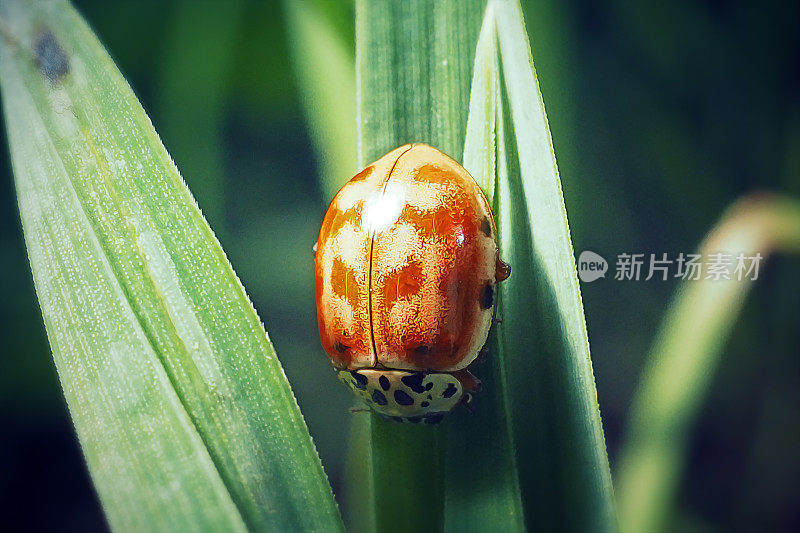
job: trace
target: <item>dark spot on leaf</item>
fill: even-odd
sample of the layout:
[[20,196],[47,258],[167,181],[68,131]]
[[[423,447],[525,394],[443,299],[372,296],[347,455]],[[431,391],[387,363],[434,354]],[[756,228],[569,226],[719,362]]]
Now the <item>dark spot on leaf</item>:
[[372,394],[372,400],[379,405],[383,406],[387,405],[388,402],[386,398],[382,392],[376,389],[375,389]]
[[34,45],[34,54],[36,66],[43,75],[53,84],[69,72],[70,68],[68,59],[64,51],[50,30],[44,30],[37,38]]
[[405,405],[403,406],[411,405],[414,403],[413,399],[405,392],[401,390],[395,390],[394,394],[394,398],[396,402],[400,405]]
[[491,283],[487,283],[484,287],[481,293],[480,300],[480,304],[482,309],[488,309],[492,307],[494,302],[494,291],[493,287]]
[[425,374],[421,372],[416,372],[416,373],[402,377],[401,379],[402,383],[409,387],[413,392],[418,393],[423,393],[426,389],[422,386],[422,382],[425,376]]
[[424,408],[429,406],[431,404],[427,401],[423,401],[422,403],[421,401],[421,407],[423,407]]
[[368,380],[366,376],[359,374],[356,370],[350,372],[350,373],[354,380],[354,386],[361,390],[365,390]]
[[388,391],[390,388],[390,383],[386,376],[380,376],[379,379],[379,383],[381,387],[384,391]]
[[457,389],[453,383],[449,383],[447,387],[442,393],[442,397],[445,398],[449,398],[453,396],[457,391]]

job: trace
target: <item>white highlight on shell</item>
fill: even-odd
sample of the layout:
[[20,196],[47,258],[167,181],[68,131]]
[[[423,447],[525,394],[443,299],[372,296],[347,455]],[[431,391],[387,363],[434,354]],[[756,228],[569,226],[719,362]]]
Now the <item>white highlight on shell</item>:
[[367,232],[373,232],[378,233],[391,227],[398,219],[406,201],[404,188],[399,186],[388,183],[385,190],[374,192],[367,197],[364,203],[362,219],[362,225]]

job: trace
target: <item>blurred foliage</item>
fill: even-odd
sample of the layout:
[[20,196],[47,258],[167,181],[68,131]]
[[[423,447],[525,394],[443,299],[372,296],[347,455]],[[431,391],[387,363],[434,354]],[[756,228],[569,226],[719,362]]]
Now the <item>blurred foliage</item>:
[[[662,531],[671,520],[676,489],[683,473],[687,435],[706,397],[732,329],[751,289],[758,284],[756,280],[732,276],[729,280],[708,278],[712,271],[706,263],[701,280],[683,281],[661,323],[632,402],[627,428],[616,471],[616,490],[621,528],[631,531]],[[767,261],[773,253],[800,253],[800,200],[771,194],[759,193],[742,198],[729,208],[700,245],[698,253],[705,257],[738,251]],[[762,270],[764,265],[757,265],[756,277]]]
[[[592,249],[612,261],[617,253],[691,252],[727,205],[743,194],[764,188],[800,197],[800,4],[790,1],[705,0],[658,3],[575,0],[528,0],[522,3],[556,150],[576,252]],[[219,135],[223,200],[216,232],[262,317],[295,392],[337,495],[343,473],[350,394],[337,383],[317,340],[310,249],[329,198],[319,190],[313,149],[290,66],[282,2],[244,3],[222,81],[210,80],[219,89],[186,113],[200,115],[207,104],[218,110],[214,122],[204,122]],[[735,327],[706,402],[690,432],[686,470],[679,487],[679,512],[670,519],[676,529],[799,529],[800,421],[795,407],[800,404],[800,305],[800,259],[778,256],[769,263]],[[0,400],[0,501],[0,528],[103,529],[103,518],[85,472],[60,391],[35,298],[21,234],[8,162],[0,167]],[[199,61],[185,79],[166,80],[185,6],[151,0],[128,2],[75,1],[134,88],[203,209],[214,210],[202,166],[184,166],[179,146],[190,146],[196,133],[188,124],[198,118],[163,112],[164,85],[175,82],[174,94],[191,94],[206,67]],[[630,402],[655,330],[678,283],[604,280],[581,286],[609,455],[614,466]],[[200,42],[215,34],[201,24],[183,38]],[[352,18],[338,15],[340,34],[352,36]],[[45,501],[49,512],[38,512]]]
[[320,170],[324,198],[332,198],[342,185],[358,171],[356,140],[356,86],[353,30],[350,25],[344,25],[342,20],[354,20],[353,6],[345,2],[299,2],[291,0],[284,0],[288,37],[291,43],[290,52],[298,82],[299,98],[302,102]]

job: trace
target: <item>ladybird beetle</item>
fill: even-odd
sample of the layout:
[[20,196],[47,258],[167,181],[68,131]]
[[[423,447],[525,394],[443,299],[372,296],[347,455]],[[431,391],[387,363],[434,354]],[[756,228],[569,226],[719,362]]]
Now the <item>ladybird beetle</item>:
[[486,341],[493,318],[495,284],[509,277],[510,268],[498,258],[496,228],[490,206],[477,183],[461,165],[438,150],[424,144],[408,144],[390,152],[354,176],[334,197],[324,218],[315,249],[316,298],[320,339],[340,378],[353,392],[383,417],[402,422],[437,423],[459,403],[468,403],[480,383],[466,368],[475,361]]

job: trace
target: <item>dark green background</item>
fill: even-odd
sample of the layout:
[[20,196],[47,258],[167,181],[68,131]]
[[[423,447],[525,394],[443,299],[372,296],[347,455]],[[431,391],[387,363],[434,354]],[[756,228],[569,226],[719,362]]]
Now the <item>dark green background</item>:
[[[800,197],[800,9],[797,2],[704,1],[647,2],[530,0],[523,4],[561,172],[576,252],[589,248],[613,262],[618,253],[690,253],[726,206],[745,193],[765,189]],[[215,3],[107,2],[75,1],[137,93],[218,236],[266,326],[299,401],[335,490],[340,487],[351,399],[338,384],[318,343],[314,310],[311,248],[327,202],[317,183],[317,168],[288,55],[289,44],[280,3]],[[766,266],[727,347],[699,420],[693,430],[673,527],[695,530],[800,529],[800,260],[778,256]],[[0,154],[0,357],[0,529],[96,530],[106,527],[80,455],[49,352],[25,254],[6,149]],[[582,286],[600,403],[613,470],[632,393],[655,330],[676,286],[675,281],[615,281],[612,276]],[[352,40],[352,23],[346,8],[340,12],[341,34]],[[217,67],[209,68],[209,54],[224,53]],[[231,32],[214,29],[220,19],[230,21]]]

